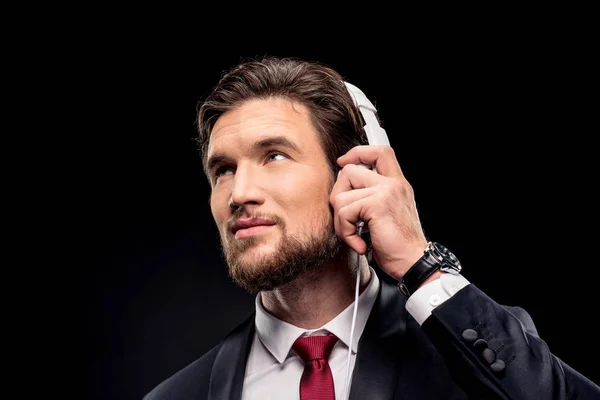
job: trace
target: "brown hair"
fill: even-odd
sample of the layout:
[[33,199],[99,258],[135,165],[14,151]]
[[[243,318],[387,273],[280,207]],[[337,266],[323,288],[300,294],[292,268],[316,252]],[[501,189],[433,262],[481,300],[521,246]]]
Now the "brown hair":
[[198,113],[199,146],[205,175],[209,175],[207,168],[207,150],[212,128],[222,114],[249,100],[258,98],[281,97],[301,103],[308,108],[312,122],[320,136],[320,142],[327,156],[332,174],[337,174],[338,166],[336,162],[337,158],[356,146],[368,144],[367,138],[363,128],[364,122],[339,73],[324,64],[292,58],[281,58],[268,56],[261,59],[243,62],[225,73],[202,104]]

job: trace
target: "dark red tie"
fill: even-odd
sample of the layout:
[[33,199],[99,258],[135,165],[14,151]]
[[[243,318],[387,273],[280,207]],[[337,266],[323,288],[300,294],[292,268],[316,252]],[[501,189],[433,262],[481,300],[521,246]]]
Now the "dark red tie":
[[338,339],[335,335],[331,334],[325,336],[311,336],[298,338],[295,342],[292,348],[305,363],[304,370],[300,384],[300,400],[335,400],[335,395],[333,378],[332,373],[327,360],[334,346]]

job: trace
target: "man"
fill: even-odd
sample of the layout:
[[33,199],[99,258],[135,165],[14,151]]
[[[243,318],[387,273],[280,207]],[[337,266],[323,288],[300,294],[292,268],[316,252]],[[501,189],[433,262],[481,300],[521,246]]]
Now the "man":
[[[199,110],[199,140],[204,169],[211,186],[210,203],[232,280],[256,295],[256,312],[212,350],[153,389],[145,399],[325,399],[448,399],[600,399],[600,388],[554,356],[538,336],[532,320],[522,308],[500,306],[460,275],[460,263],[441,245],[429,242],[423,233],[410,184],[405,178],[390,146],[367,145],[363,119],[340,75],[326,66],[293,59],[268,58],[239,65],[223,77]],[[368,236],[361,236],[357,229],[359,220],[368,228]],[[366,253],[371,250],[378,269],[369,265]],[[355,311],[356,276],[360,295]],[[373,165],[374,171],[356,164]]]

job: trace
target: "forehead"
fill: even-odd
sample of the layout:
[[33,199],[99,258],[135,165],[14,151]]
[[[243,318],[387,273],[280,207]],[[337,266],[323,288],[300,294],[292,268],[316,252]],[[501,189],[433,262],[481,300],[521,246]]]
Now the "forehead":
[[274,136],[284,136],[293,141],[300,148],[311,147],[318,143],[315,129],[311,123],[308,109],[302,104],[281,98],[270,98],[268,99],[255,99],[248,101],[225,113],[217,120],[212,130],[208,148],[208,156],[216,152],[222,152],[229,149],[230,145],[234,145],[239,149],[251,145],[257,141]]

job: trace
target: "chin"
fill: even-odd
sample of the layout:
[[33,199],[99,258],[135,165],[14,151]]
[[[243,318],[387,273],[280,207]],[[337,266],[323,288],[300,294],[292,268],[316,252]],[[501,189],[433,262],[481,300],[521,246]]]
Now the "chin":
[[259,291],[272,290],[292,282],[302,275],[309,273],[318,273],[322,266],[338,255],[339,251],[342,247],[342,242],[334,233],[332,219],[325,221],[320,229],[309,229],[298,236],[286,234],[285,227],[281,227],[280,232],[253,236],[242,239],[238,239],[229,235],[225,255],[230,275],[237,284],[253,294]]
[[263,264],[263,260],[268,259],[272,259],[277,254],[277,250],[276,246],[269,244],[257,244],[239,253],[238,258],[239,262],[247,265],[247,268],[255,269],[257,265]]

